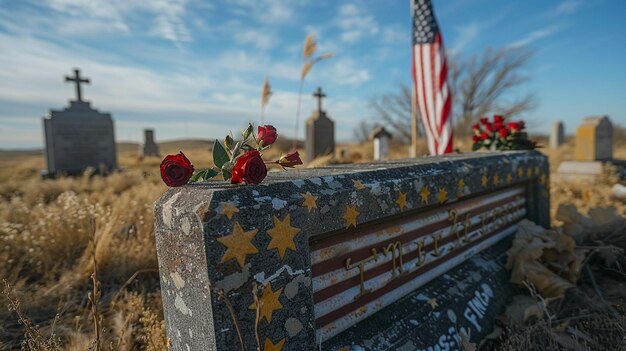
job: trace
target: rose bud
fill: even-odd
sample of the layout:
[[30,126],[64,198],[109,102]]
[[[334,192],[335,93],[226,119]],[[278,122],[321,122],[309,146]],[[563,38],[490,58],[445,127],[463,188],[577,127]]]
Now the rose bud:
[[521,130],[520,125],[520,124],[515,122],[511,122],[506,126],[512,131],[510,132],[516,133],[520,131]]
[[478,123],[474,123],[476,124],[473,124],[472,128],[474,131],[479,130],[480,130],[480,127]]
[[497,121],[495,122],[494,123],[494,127],[496,131],[500,130],[500,129],[504,128],[504,123],[501,121]]
[[509,130],[505,128],[503,128],[498,131],[499,136],[501,139],[505,139],[508,135],[509,134]]
[[244,182],[247,184],[260,184],[267,175],[267,169],[258,150],[250,150],[238,158],[232,170],[231,184],[232,182],[234,184]]
[[481,135],[481,140],[487,140],[489,139],[489,135],[485,132],[482,132]]
[[485,123],[485,128],[489,133],[493,133],[494,131],[494,129],[493,124],[489,123],[487,123],[486,125]]
[[484,117],[480,119],[480,121],[483,125],[487,125],[489,122],[488,123],[488,118]]
[[280,157],[280,159],[274,162],[284,167],[294,167],[298,165],[302,165],[303,164],[298,152],[299,151],[295,151],[293,152],[288,154]]
[[276,129],[272,126],[270,125],[266,125],[264,126],[258,126],[258,131],[257,136],[259,144],[263,146],[267,146],[272,144],[276,141],[277,137]]
[[499,121],[499,123],[503,123],[504,119],[503,116],[499,115],[494,115],[494,122],[498,123]]
[[477,135],[474,135],[472,138],[473,142],[475,143],[481,141],[481,137]]
[[166,185],[173,187],[185,185],[191,177],[194,171],[194,167],[186,156],[181,152],[176,155],[169,155],[165,157],[160,166],[161,176]]

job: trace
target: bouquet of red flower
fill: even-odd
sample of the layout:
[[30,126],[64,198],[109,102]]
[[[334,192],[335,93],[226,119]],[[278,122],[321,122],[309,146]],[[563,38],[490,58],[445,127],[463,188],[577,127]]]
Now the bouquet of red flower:
[[492,150],[517,150],[532,149],[536,148],[536,143],[527,139],[527,132],[524,132],[525,126],[525,122],[521,120],[517,122],[510,122],[505,125],[505,118],[500,115],[494,115],[492,123],[486,117],[480,119],[480,123],[474,124],[472,128],[474,132],[472,150],[475,151],[481,148],[486,148]]
[[242,133],[242,140],[237,142],[230,136],[226,136],[223,146],[217,139],[213,147],[213,159],[214,167],[200,171],[194,173],[194,167],[185,155],[181,152],[176,155],[167,155],[161,164],[161,176],[166,185],[173,187],[185,185],[190,181],[194,182],[206,180],[221,174],[224,180],[229,180],[233,183],[260,184],[267,175],[267,164],[275,164],[285,168],[302,164],[299,153],[295,151],[281,157],[277,161],[265,162],[262,158],[262,152],[269,148],[277,139],[277,131],[272,125],[259,126],[255,135],[253,127],[251,123]]

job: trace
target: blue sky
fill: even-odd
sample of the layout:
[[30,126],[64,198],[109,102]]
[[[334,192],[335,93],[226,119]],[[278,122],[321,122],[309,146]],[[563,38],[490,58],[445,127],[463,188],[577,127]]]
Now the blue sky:
[[[274,92],[266,111],[267,121],[273,123],[284,135],[293,136],[303,40],[308,32],[317,34],[320,53],[333,52],[336,56],[315,66],[305,81],[302,120],[309,115],[313,107],[312,91],[320,84],[327,93],[326,109],[336,121],[338,140],[349,140],[359,120],[374,118],[367,105],[371,97],[396,91],[398,83],[410,83],[411,29],[409,1],[234,0],[230,1],[142,0],[0,0],[0,148],[42,147],[42,118],[50,108],[61,109],[74,94],[73,86],[64,82],[62,77],[78,66],[93,82],[82,90],[85,98],[102,111],[111,112],[116,122],[116,139],[140,141],[143,127],[155,127],[157,140],[184,138],[215,138],[244,127],[247,121],[260,122],[260,91],[264,77],[269,76]],[[617,123],[626,124],[626,0],[499,1],[493,0],[433,0],[447,48],[458,55],[474,55],[489,47],[500,48],[512,45],[526,45],[537,51],[526,72],[532,79],[518,93],[534,92],[540,105],[525,116],[532,130],[547,132],[552,120],[563,119],[569,134],[586,115],[607,114]]]

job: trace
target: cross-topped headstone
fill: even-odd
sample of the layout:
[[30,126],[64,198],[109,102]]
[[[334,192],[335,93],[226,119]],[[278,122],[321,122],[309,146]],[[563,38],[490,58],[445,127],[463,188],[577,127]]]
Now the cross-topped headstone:
[[75,82],[76,88],[77,101],[83,101],[82,99],[81,88],[80,83],[85,83],[89,84],[90,80],[87,78],[81,78],[80,75],[80,70],[78,69],[74,69],[74,77],[66,76],[65,77],[66,82]]
[[317,98],[318,100],[318,111],[322,111],[322,98],[326,97],[326,94],[323,93],[321,87],[318,87],[314,93],[313,96]]

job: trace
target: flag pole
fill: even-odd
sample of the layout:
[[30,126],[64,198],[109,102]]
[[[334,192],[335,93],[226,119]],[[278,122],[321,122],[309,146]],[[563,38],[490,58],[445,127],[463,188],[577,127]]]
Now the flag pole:
[[418,127],[417,114],[416,101],[415,88],[413,83],[411,98],[411,138],[410,157],[415,158],[418,156],[418,148],[417,144],[418,134]]

